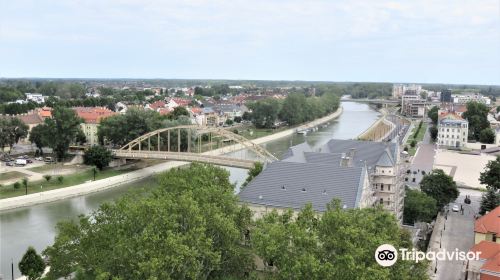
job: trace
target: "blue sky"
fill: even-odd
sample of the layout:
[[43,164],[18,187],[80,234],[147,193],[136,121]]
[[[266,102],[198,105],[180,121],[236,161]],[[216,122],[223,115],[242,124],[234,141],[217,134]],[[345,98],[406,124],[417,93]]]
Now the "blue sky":
[[0,0],[0,77],[163,78],[301,80],[403,82],[434,82],[468,84],[500,84],[500,0],[433,0],[403,1],[370,0],[348,1],[341,0],[319,1],[251,0],[186,1],[134,0],[67,0],[63,1],[29,0]]

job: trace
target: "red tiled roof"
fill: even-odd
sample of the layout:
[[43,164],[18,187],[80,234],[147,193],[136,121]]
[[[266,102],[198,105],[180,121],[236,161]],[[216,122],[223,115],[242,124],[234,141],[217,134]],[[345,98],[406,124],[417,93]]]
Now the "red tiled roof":
[[160,108],[164,108],[166,104],[165,103],[165,102],[160,100],[150,104],[149,107],[154,110],[156,110]]
[[196,114],[200,114],[203,110],[202,108],[194,107],[190,109],[192,113]]
[[462,117],[457,114],[453,112],[444,112],[440,114],[439,119],[439,120],[446,119],[461,120],[465,120]]
[[500,205],[493,210],[487,214],[486,214],[475,221],[475,227],[474,231],[478,233],[495,233],[500,236]]
[[19,119],[24,123],[28,125],[33,124],[40,124],[44,122],[43,118],[37,113],[35,112],[29,112],[31,113],[17,115],[16,117]]
[[160,108],[156,111],[159,113],[161,114],[159,115],[166,115],[173,111],[172,109],[166,108]]
[[179,98],[172,98],[172,100],[176,102],[179,106],[186,106],[190,104],[191,100],[187,99]]
[[481,272],[488,271],[498,273],[500,273],[500,251],[498,251],[496,255],[493,257],[487,260],[485,264],[481,267]]
[[104,107],[74,107],[73,109],[79,117],[83,119],[85,123],[99,123],[102,119],[116,114],[116,113]]
[[480,259],[489,259],[495,256],[499,253],[500,253],[500,244],[498,243],[483,240],[477,244],[476,244],[469,250],[472,252],[481,252],[480,256]]

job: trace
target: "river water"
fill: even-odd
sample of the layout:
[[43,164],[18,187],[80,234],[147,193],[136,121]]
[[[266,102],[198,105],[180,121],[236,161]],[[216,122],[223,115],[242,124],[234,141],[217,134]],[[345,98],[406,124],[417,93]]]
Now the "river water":
[[[14,271],[15,277],[21,276],[18,270],[17,265],[28,246],[32,246],[39,252],[52,243],[56,232],[55,227],[58,221],[70,219],[77,219],[79,215],[88,214],[99,207],[102,203],[112,201],[130,190],[140,188],[152,188],[156,186],[155,178],[151,178],[118,187],[101,192],[34,206],[10,210],[0,214],[0,274],[6,279],[10,279],[11,271],[11,262],[14,262]],[[321,146],[332,138],[343,139],[355,138],[365,130],[378,118],[379,114],[366,104],[350,102],[342,102],[344,111],[341,116],[324,127],[305,136],[296,134],[264,144],[265,148],[279,158],[285,153],[290,146],[299,144],[306,141],[313,147]],[[227,167],[230,172],[230,180],[236,184],[236,193],[240,186],[247,176],[247,170]],[[232,156],[239,156],[247,151],[237,152]]]

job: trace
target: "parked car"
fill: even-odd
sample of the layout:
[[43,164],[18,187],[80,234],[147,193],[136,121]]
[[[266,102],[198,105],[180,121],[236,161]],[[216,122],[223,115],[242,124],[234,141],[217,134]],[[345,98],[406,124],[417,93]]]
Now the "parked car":
[[54,159],[51,157],[45,157],[44,161],[48,163],[54,162]]
[[7,164],[5,165],[10,166],[14,166],[14,162],[13,161],[9,161],[5,163]]
[[27,160],[25,159],[16,159],[15,164],[18,166],[25,166],[27,164]]
[[453,204],[452,211],[455,212],[459,212],[460,208],[456,203],[454,206]]
[[39,161],[43,161],[43,157],[36,157],[35,160]]
[[27,163],[32,163],[34,162],[30,159],[26,159]]

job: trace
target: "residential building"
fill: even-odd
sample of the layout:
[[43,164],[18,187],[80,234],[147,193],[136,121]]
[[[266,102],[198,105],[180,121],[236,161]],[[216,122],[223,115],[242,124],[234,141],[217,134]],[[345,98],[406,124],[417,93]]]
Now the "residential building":
[[500,243],[497,243],[483,240],[473,246],[470,250],[470,252],[479,253],[479,260],[468,260],[465,264],[464,270],[465,272],[465,279],[472,280],[500,280]]
[[422,86],[421,85],[409,84],[411,85],[398,84],[394,84],[393,87],[392,93],[392,97],[395,99],[397,99],[401,97],[407,93],[413,92],[419,95],[422,90]]
[[427,110],[428,103],[426,100],[418,99],[406,99],[408,95],[404,95],[402,103],[401,111],[403,115],[410,117],[418,118],[421,117],[425,117]]
[[274,209],[292,208],[297,211],[307,203],[312,203],[314,209],[319,212],[324,211],[327,203],[334,198],[340,199],[345,208],[357,208],[370,207],[377,204],[383,205],[385,209],[394,213],[401,222],[404,196],[401,173],[398,144],[392,143],[333,139],[314,152],[306,143],[290,148],[281,161],[268,164],[264,170],[239,194],[241,201],[249,204],[258,216]]
[[78,116],[83,119],[83,123],[81,123],[81,127],[84,134],[85,134],[86,140],[86,145],[94,145],[98,144],[98,137],[97,133],[99,124],[102,119],[115,115],[116,113],[104,107],[74,107],[73,109]]
[[495,243],[500,244],[500,205],[493,210],[479,218],[475,222],[474,232],[475,234],[475,245],[482,241],[489,241]]
[[439,112],[438,123],[438,129],[437,144],[440,146],[458,148],[464,147],[467,142],[468,136],[468,121],[464,119],[457,114],[453,112]]
[[29,143],[29,136],[32,129],[36,126],[44,123],[45,118],[51,118],[52,116],[52,108],[46,107],[42,107],[44,108],[37,108],[28,112],[28,113],[23,114],[19,114],[11,117],[15,117],[19,119],[28,126],[28,133],[26,137],[22,139],[20,139],[20,142],[25,143]]

